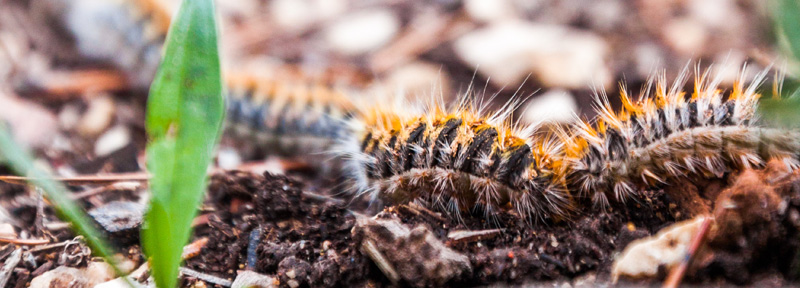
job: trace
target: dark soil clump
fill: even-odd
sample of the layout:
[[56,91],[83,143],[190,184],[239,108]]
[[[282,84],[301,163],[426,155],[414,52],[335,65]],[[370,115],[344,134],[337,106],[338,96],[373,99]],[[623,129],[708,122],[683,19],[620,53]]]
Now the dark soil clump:
[[[250,270],[267,275],[275,275],[283,285],[306,287],[324,287],[370,283],[381,286],[392,283],[361,250],[361,238],[353,233],[357,216],[342,201],[304,192],[301,184],[285,177],[268,174],[256,175],[240,172],[230,172],[212,177],[210,188],[210,209],[208,227],[199,228],[196,237],[207,236],[210,241],[200,256],[187,261],[190,268],[224,278],[234,279],[238,270]],[[605,272],[613,260],[613,254],[632,240],[646,236],[677,220],[675,214],[680,215],[663,191],[646,192],[640,200],[604,210],[594,209],[584,212],[570,222],[528,225],[511,213],[501,213],[491,222],[482,217],[465,215],[460,222],[448,215],[431,211],[414,204],[387,207],[377,218],[384,219],[395,217],[410,228],[422,225],[447,247],[467,257],[472,268],[468,274],[449,280],[448,285],[477,285],[498,282],[522,283],[527,281],[569,279],[594,271]],[[500,229],[486,237],[451,239],[448,234],[460,231],[476,231]],[[433,285],[422,281],[412,286]]]
[[301,184],[285,177],[270,174],[256,175],[240,172],[231,172],[211,177],[210,196],[218,202],[209,204],[214,207],[214,212],[210,213],[209,229],[200,229],[195,237],[208,236],[210,241],[202,256],[187,261],[190,268],[226,278],[234,279],[238,270],[249,270],[268,275],[277,275],[284,285],[291,281],[301,287],[310,287],[348,285],[368,280],[371,269],[370,262],[356,251],[350,234],[355,218],[346,208],[345,203],[322,196],[303,193]]

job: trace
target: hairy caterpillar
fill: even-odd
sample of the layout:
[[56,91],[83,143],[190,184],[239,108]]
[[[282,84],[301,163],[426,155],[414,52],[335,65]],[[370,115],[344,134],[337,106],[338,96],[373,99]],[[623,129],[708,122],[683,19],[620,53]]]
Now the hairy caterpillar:
[[404,113],[408,108],[393,111],[374,107],[366,109],[357,122],[357,133],[342,144],[338,152],[346,159],[345,168],[355,191],[395,203],[414,201],[451,213],[457,217],[464,211],[483,212],[489,219],[499,210],[515,211],[523,220],[530,221],[565,216],[571,208],[571,199],[564,186],[564,167],[557,156],[562,152],[556,137],[534,137],[536,125],[522,126],[510,120],[511,114],[519,105],[519,101],[510,101],[501,109],[491,114],[484,113],[484,104],[469,101],[465,95],[459,103],[448,110],[442,103],[428,105],[421,113]]
[[255,142],[258,146],[267,148],[272,153],[287,156],[294,156],[310,154],[320,154],[329,150],[338,140],[350,135],[347,119],[352,115],[352,105],[349,99],[341,92],[320,84],[310,84],[305,81],[279,80],[272,78],[258,77],[248,73],[230,73],[225,77],[228,89],[227,104],[227,132],[233,137],[242,140]]
[[611,196],[618,201],[624,201],[633,195],[636,188],[665,183],[671,178],[693,174],[719,177],[731,169],[762,166],[766,160],[775,158],[783,160],[789,167],[797,168],[800,149],[800,133],[797,131],[757,126],[756,105],[760,96],[756,90],[766,77],[766,70],[757,75],[750,85],[746,87],[741,76],[725,100],[723,91],[718,88],[720,76],[710,79],[709,72],[695,72],[694,90],[688,99],[682,89],[688,75],[685,70],[669,89],[663,74],[654,83],[650,80],[638,103],[634,103],[622,87],[621,99],[624,107],[616,113],[611,109],[607,96],[601,93],[597,97],[597,110],[599,115],[594,126],[582,121],[573,128],[573,137],[565,139],[567,161],[570,168],[568,179],[570,186],[584,196],[591,197],[596,205],[607,205]]

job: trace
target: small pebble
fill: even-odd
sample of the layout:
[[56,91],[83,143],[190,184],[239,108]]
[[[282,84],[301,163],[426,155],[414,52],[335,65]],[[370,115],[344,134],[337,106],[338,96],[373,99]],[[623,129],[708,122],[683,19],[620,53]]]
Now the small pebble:
[[232,284],[231,288],[269,288],[278,287],[276,278],[251,271],[240,271]]
[[[103,94],[92,97],[89,101],[88,108],[79,121],[76,128],[78,133],[85,137],[95,137],[105,131],[107,127],[109,127],[114,119],[115,111],[115,104],[113,99],[110,95],[104,94]],[[62,123],[62,125],[70,123]]]
[[353,56],[372,51],[381,47],[387,43],[396,35],[400,28],[400,21],[397,15],[391,9],[376,9],[360,11],[341,17],[339,21],[326,28],[324,32],[324,37],[332,49],[340,54]]
[[9,223],[0,223],[0,237],[7,238],[17,238],[17,234],[15,231],[14,226]]
[[523,116],[526,122],[531,123],[551,122],[552,123],[571,123],[577,118],[573,116],[578,114],[578,107],[572,94],[565,90],[559,89],[553,89],[535,97],[530,100],[527,105]]
[[128,238],[137,236],[143,220],[143,214],[145,209],[144,205],[135,202],[123,201],[113,201],[102,206],[91,209],[88,213],[101,227],[113,237]]
[[470,18],[480,22],[489,22],[499,20],[515,18],[517,17],[517,12],[513,4],[508,0],[466,0],[464,3],[464,8]]
[[110,129],[103,134],[99,137],[95,144],[94,152],[96,156],[106,156],[125,147],[130,143],[131,139],[130,131],[126,127],[122,126],[117,126]]

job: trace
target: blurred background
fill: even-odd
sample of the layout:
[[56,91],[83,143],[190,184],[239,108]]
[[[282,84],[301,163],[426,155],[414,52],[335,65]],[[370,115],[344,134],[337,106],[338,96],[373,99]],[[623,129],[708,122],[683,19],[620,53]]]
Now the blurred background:
[[[618,94],[618,82],[625,81],[629,91],[637,92],[650,75],[663,71],[670,80],[686,67],[714,65],[722,70],[724,87],[731,85],[747,62],[746,79],[768,66],[782,63],[766,1],[748,0],[586,0],[568,1],[546,0],[435,0],[415,1],[291,0],[238,0],[217,2],[220,21],[223,68],[227,73],[250,73],[283,79],[304,79],[352,89],[365,89],[377,85],[389,90],[400,89],[415,98],[428,98],[441,92],[450,101],[472,84],[475,90],[498,95],[499,104],[515,94],[532,95],[521,121],[569,121],[571,112],[591,118],[593,89]],[[18,140],[47,156],[60,174],[139,171],[139,162],[144,146],[144,102],[160,56],[160,48],[171,17],[179,2],[168,0],[2,0],[0,10],[0,119],[9,124]]]

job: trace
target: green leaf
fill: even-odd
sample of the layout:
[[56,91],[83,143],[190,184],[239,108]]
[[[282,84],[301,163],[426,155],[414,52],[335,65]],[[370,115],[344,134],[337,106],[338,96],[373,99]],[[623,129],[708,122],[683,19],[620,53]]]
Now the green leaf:
[[84,236],[85,242],[92,247],[94,253],[98,254],[111,264],[117,274],[122,275],[117,265],[116,260],[112,257],[113,251],[105,240],[99,236],[102,234],[93,225],[91,221],[77,204],[69,198],[66,193],[67,189],[63,184],[55,180],[48,174],[34,166],[32,157],[18,145],[14,141],[5,126],[0,123],[0,158],[12,168],[17,174],[28,176],[33,185],[42,189],[47,197],[53,204],[60,218],[70,222],[74,231],[79,234]]
[[172,24],[167,38],[164,58],[152,85],[148,101],[146,125],[149,141],[146,152],[148,170],[153,176],[150,185],[152,196],[142,235],[144,249],[149,258],[154,279],[159,287],[176,287],[182,250],[191,233],[191,223],[196,214],[205,191],[207,168],[213,156],[213,152],[220,135],[224,111],[217,39],[217,29],[213,0],[183,1],[176,17]]
[[[775,28],[779,42],[778,44],[784,49],[788,57],[796,64],[797,59],[800,59],[800,1],[794,0],[774,0],[772,4],[772,9],[773,19],[775,23]],[[795,69],[794,72],[799,72]]]

